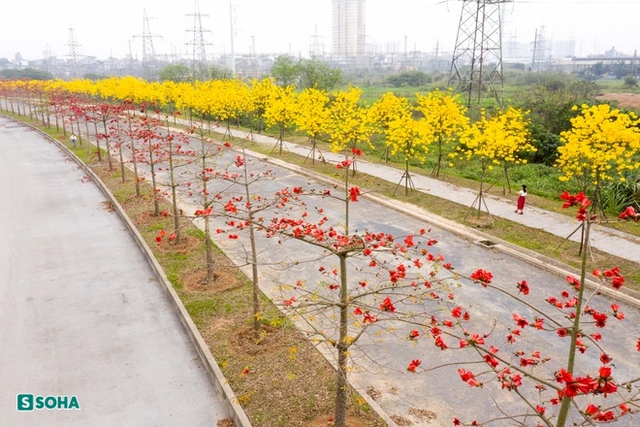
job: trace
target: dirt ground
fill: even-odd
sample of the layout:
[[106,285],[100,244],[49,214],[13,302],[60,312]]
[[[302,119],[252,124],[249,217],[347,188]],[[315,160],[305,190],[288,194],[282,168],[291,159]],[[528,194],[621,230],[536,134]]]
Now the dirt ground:
[[596,99],[601,100],[605,100],[614,101],[618,102],[619,107],[624,108],[640,109],[640,94],[628,93],[608,93],[596,97]]

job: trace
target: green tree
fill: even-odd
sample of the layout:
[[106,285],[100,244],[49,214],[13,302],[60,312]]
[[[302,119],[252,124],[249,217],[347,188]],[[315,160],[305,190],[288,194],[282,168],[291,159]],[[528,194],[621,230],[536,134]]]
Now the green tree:
[[220,68],[214,65],[210,65],[205,63],[200,62],[195,64],[193,71],[193,79],[201,81],[216,80],[229,80],[234,78],[233,74],[232,74],[230,69]]
[[419,71],[406,71],[401,73],[387,77],[386,81],[389,85],[397,87],[408,86],[412,87],[416,87],[423,86],[431,81],[430,76],[423,72]]
[[341,70],[329,66],[323,62],[316,59],[310,60],[303,60],[299,62],[299,83],[298,88],[300,89],[315,88],[319,90],[329,91],[333,89],[342,82],[342,74]]
[[541,163],[552,166],[557,157],[557,148],[560,142],[559,134],[571,128],[570,120],[578,114],[572,109],[574,105],[592,101],[596,88],[595,84],[586,80],[571,81],[560,77],[551,75],[526,88],[522,91],[518,105],[522,109],[530,112],[532,142],[538,151],[533,152],[530,161],[537,163]]
[[624,79],[624,87],[629,88],[637,88],[638,86],[638,81],[635,77],[631,75],[627,75]]
[[290,57],[285,55],[281,55],[276,58],[270,73],[277,85],[282,87],[295,86],[299,79],[300,73],[300,64]]
[[31,68],[26,68],[24,69],[10,69],[0,70],[0,77],[10,80],[13,79],[42,80],[50,80],[54,77],[48,72]]
[[169,64],[162,68],[159,73],[159,79],[161,82],[168,81],[172,81],[177,83],[184,82],[188,82],[192,80],[192,75],[191,71],[188,66],[183,63],[176,64]]

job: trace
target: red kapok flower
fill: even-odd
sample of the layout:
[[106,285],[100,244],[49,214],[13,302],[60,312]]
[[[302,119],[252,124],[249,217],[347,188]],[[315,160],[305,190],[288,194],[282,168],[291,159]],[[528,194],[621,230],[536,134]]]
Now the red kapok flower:
[[395,307],[392,302],[390,298],[390,297],[387,296],[380,305],[380,309],[383,311],[395,312]]
[[416,360],[412,360],[407,369],[410,373],[411,372],[415,373],[417,367],[421,364],[421,360],[419,359],[414,359]]
[[491,283],[493,276],[491,272],[481,269],[479,269],[472,273],[471,277],[473,280],[481,283],[483,287],[486,287],[488,283],[489,284]]
[[529,294],[530,290],[530,289],[526,280],[522,280],[522,281],[517,283],[517,288],[519,289],[519,293],[523,293],[525,296]]

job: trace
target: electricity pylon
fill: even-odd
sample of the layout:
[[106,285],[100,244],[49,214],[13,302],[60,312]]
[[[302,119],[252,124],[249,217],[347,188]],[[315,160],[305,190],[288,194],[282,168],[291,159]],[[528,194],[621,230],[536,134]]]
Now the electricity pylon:
[[493,97],[502,107],[503,90],[501,4],[513,1],[511,0],[463,0],[463,4],[450,73],[449,85],[466,96],[468,107],[483,105],[483,101],[488,97]]

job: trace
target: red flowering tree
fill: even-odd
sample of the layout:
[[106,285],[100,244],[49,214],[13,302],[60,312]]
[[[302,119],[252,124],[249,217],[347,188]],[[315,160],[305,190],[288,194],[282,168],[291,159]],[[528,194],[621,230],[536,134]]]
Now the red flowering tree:
[[[625,280],[618,268],[593,271],[592,275],[599,284],[594,288],[587,288],[586,251],[582,254],[581,272],[579,278],[571,275],[566,278],[567,287],[558,294],[545,297],[546,304],[540,308],[531,298],[530,293],[537,290],[525,280],[519,281],[513,291],[494,285],[492,272],[482,269],[477,270],[468,277],[481,287],[507,296],[518,304],[506,331],[501,331],[496,320],[488,326],[481,321],[474,322],[474,313],[444,299],[440,300],[446,315],[439,317],[434,316],[428,324],[434,344],[443,350],[460,349],[468,356],[452,364],[459,364],[458,373],[462,381],[470,386],[479,388],[492,382],[513,396],[500,401],[512,402],[501,406],[496,402],[498,415],[486,421],[473,420],[465,422],[455,418],[453,425],[483,425],[502,422],[511,425],[526,425],[563,427],[567,425],[589,425],[616,420],[632,412],[640,403],[640,378],[621,379],[623,372],[617,372],[612,355],[619,353],[619,349],[605,348],[602,334],[615,322],[623,321],[624,317],[619,304],[597,300],[597,296],[607,285],[619,290]],[[578,206],[577,220],[585,224],[585,239],[589,239],[591,223],[596,219],[587,210],[591,203],[583,193],[574,196],[565,192],[562,196],[565,201],[564,207]],[[566,348],[566,359],[551,358],[551,347]],[[409,370],[417,372],[435,369],[439,367],[416,369],[416,361],[410,361]],[[640,339],[634,348],[626,351],[640,350]],[[514,396],[523,404],[513,403]]]
[[210,187],[210,181],[215,178],[216,170],[215,159],[232,146],[227,142],[223,146],[211,144],[211,139],[205,137],[205,129],[204,122],[202,119],[200,123],[193,122],[194,127],[191,130],[191,134],[195,133],[199,136],[200,142],[199,146],[194,147],[195,152],[196,176],[196,184],[187,183],[189,188],[188,192],[189,196],[197,195],[199,200],[199,207],[194,213],[195,216],[203,219],[204,224],[205,242],[205,251],[207,270],[204,282],[209,283],[214,282],[216,278],[215,265],[213,257],[213,244],[211,238],[211,219],[214,215],[213,207],[215,194],[212,195],[212,191]]
[[138,170],[138,164],[137,160],[138,148],[136,143],[138,132],[138,120],[135,114],[136,108],[132,101],[126,99],[123,103],[123,107],[126,114],[127,127],[125,131],[129,141],[128,146],[130,153],[130,160],[133,166],[134,176],[134,181],[136,193],[136,197],[141,197],[140,185],[141,179]]
[[248,233],[249,243],[249,251],[245,249],[247,265],[251,266],[252,273],[253,331],[255,342],[260,340],[262,312],[260,301],[259,277],[258,270],[260,261],[257,241],[259,237],[258,232],[265,229],[272,215],[281,214],[289,209],[290,202],[298,202],[300,192],[298,188],[291,191],[287,188],[268,196],[263,196],[255,191],[255,187],[274,179],[275,175],[263,162],[251,157],[247,157],[243,149],[242,155],[238,155],[225,169],[220,168],[213,174],[218,182],[217,188],[223,191],[218,192],[213,199],[216,206],[216,214],[225,217],[225,228],[218,228],[215,233],[226,233],[229,239],[238,240],[240,234],[244,232]]
[[141,117],[136,128],[135,139],[141,141],[140,148],[135,154],[136,162],[145,164],[149,166],[150,172],[153,196],[154,211],[153,216],[160,216],[159,201],[161,198],[160,190],[156,176],[158,165],[162,165],[167,161],[168,153],[165,139],[158,129],[163,125],[161,121],[153,118]]
[[[269,237],[278,237],[283,244],[290,244],[281,236],[286,236],[296,244],[304,243],[317,249],[319,253],[313,252],[312,260],[323,259],[323,263],[314,274],[307,269],[305,279],[282,285],[283,307],[291,311],[292,316],[305,324],[314,341],[328,344],[335,349],[337,371],[334,421],[336,426],[345,426],[347,405],[347,378],[350,356],[363,350],[353,348],[360,338],[397,330],[398,322],[420,323],[427,321],[424,307],[442,292],[442,284],[438,278],[438,271],[451,268],[442,255],[431,253],[429,248],[438,242],[427,238],[425,229],[414,235],[398,236],[370,231],[353,232],[349,224],[349,207],[361,199],[360,188],[348,184],[349,171],[353,165],[355,153],[336,166],[344,175],[344,187],[334,194],[329,190],[314,191],[296,187],[291,192],[306,199],[321,196],[325,202],[337,200],[344,210],[337,218],[330,218],[322,208],[308,209],[309,203],[302,204],[298,215],[275,215],[266,229]],[[409,339],[418,339],[420,332],[414,329],[409,334]],[[409,370],[415,370],[422,363],[415,359]],[[298,253],[311,253],[310,249],[300,249]]]
[[180,213],[178,206],[178,197],[177,193],[178,187],[185,186],[179,182],[177,175],[178,171],[193,163],[196,152],[189,147],[190,139],[188,135],[183,132],[174,132],[169,125],[169,115],[165,115],[165,126],[166,134],[163,136],[165,144],[168,167],[169,181],[167,184],[171,192],[171,200],[173,212],[174,229],[173,234],[173,239],[176,244],[180,243],[181,238]]

